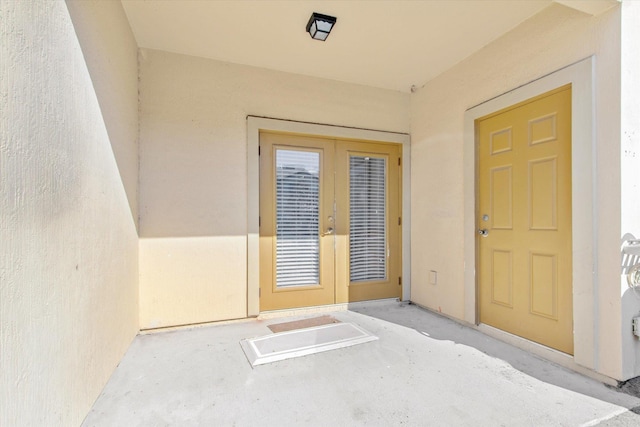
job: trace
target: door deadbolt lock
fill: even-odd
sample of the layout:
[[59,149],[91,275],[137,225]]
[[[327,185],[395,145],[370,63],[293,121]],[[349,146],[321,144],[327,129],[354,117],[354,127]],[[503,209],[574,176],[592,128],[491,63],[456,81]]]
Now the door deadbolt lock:
[[478,232],[479,235],[483,237],[487,237],[489,233],[488,229],[479,229]]

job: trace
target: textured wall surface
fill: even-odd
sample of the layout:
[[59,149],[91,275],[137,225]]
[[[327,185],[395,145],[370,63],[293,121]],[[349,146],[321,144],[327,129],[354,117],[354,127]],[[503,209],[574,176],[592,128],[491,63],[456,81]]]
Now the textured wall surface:
[[67,0],[67,5],[93,83],[123,184],[124,184],[132,214],[137,226],[138,216],[138,68],[137,60],[138,48],[123,8],[120,1],[97,1]]
[[66,4],[62,1],[23,1],[1,0],[0,6],[0,225],[0,426],[68,426],[79,425],[138,330],[138,300],[137,277],[138,242],[135,225],[92,83]]
[[140,134],[140,271],[141,327],[145,328],[246,317],[247,271],[247,152],[246,115],[252,115],[401,132],[409,131],[409,94],[236,65],[199,58],[143,49],[140,56],[140,83],[141,103]]
[[[465,110],[589,56],[595,55],[596,143],[597,208],[598,228],[594,231],[598,244],[598,284],[597,307],[573,307],[577,310],[599,310],[594,323],[599,337],[598,358],[602,373],[621,379],[620,295],[619,284],[620,255],[620,6],[596,17],[554,4],[421,88],[412,98],[412,261],[412,299],[416,302],[460,319],[464,318],[463,205],[463,139]],[[438,285],[429,284],[429,270],[438,270]]]

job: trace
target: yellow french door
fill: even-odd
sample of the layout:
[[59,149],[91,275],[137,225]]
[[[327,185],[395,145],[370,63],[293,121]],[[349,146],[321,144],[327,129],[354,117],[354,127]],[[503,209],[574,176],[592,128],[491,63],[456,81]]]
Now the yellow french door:
[[333,161],[334,151],[332,142],[318,138],[260,133],[260,305],[261,311],[288,308],[331,304],[335,302],[334,246],[334,180]]
[[356,143],[345,141],[338,141],[336,147],[336,207],[341,214],[337,232],[337,270],[338,286],[343,289],[348,287],[348,302],[368,300],[401,297],[400,265],[400,232],[401,228],[400,211],[400,192],[399,149],[397,145],[384,144]]
[[480,322],[573,355],[571,157],[571,87],[566,86],[476,121],[478,140],[479,173],[478,180],[479,202],[477,223],[478,227]]
[[400,296],[400,183],[399,148],[395,145],[345,141],[305,136],[260,132],[260,311],[338,303]]

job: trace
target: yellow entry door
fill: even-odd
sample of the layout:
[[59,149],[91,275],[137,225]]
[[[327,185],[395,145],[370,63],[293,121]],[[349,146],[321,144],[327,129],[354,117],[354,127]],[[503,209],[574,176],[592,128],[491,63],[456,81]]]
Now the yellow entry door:
[[478,139],[479,173],[478,224],[480,321],[484,323],[569,354],[573,354],[571,163],[571,87],[566,86],[478,120],[476,124]]
[[321,305],[400,296],[400,167],[399,147],[393,144],[380,144],[337,140],[304,136],[260,132],[260,311]]

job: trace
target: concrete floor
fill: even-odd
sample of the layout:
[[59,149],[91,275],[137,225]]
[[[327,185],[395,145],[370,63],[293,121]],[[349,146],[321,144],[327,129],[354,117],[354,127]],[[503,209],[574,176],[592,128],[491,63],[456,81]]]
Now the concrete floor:
[[349,310],[332,313],[339,321],[356,323],[381,339],[373,342],[251,368],[238,344],[241,339],[269,334],[267,325],[293,319],[254,320],[138,336],[135,340],[85,420],[83,426],[403,426],[640,426],[640,399],[620,392],[442,317],[414,306],[395,302],[358,304]]

